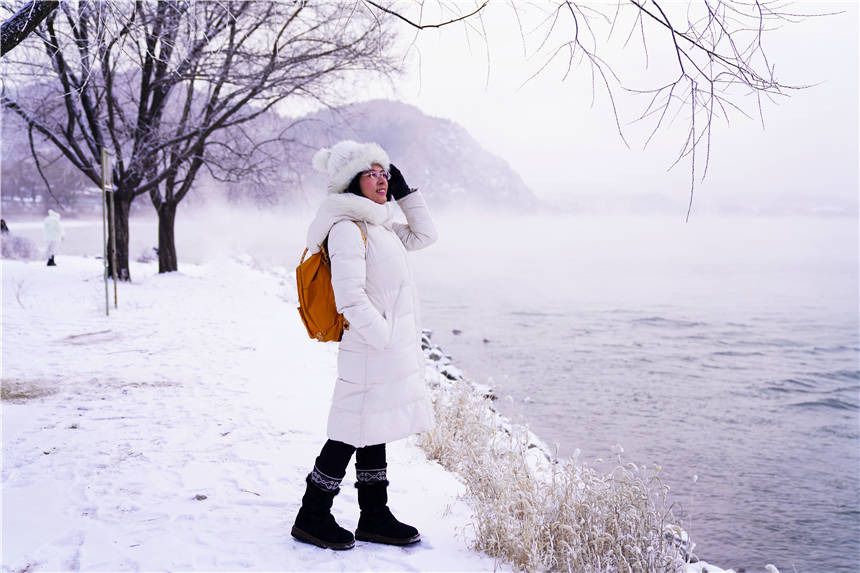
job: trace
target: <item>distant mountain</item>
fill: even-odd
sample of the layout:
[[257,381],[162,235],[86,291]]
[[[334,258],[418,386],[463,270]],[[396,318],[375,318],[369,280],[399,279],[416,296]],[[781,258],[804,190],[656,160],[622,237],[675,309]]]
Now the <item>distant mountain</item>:
[[331,109],[324,109],[294,121],[299,121],[290,131],[291,137],[302,143],[292,147],[290,164],[299,172],[301,184],[305,191],[325,188],[325,178],[311,168],[311,158],[318,148],[330,146],[343,139],[376,142],[386,149],[391,159],[402,171],[409,185],[420,188],[433,206],[453,206],[458,204],[505,209],[530,209],[536,206],[538,200],[519,175],[502,159],[488,152],[462,127],[452,121],[426,115],[414,106],[387,100],[374,100]]

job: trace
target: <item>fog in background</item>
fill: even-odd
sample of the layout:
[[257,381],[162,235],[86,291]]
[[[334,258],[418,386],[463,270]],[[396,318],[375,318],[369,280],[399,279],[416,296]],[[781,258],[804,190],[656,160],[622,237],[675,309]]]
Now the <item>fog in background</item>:
[[[854,311],[857,302],[858,246],[858,219],[850,217],[819,217],[701,216],[686,224],[681,217],[660,215],[490,214],[449,209],[433,211],[441,235],[437,244],[412,254],[418,279],[434,288],[447,288],[454,297],[459,289],[485,289],[496,294],[485,302],[504,304],[507,297],[531,297],[537,300],[578,299],[585,305],[614,295],[637,305],[724,300],[726,305],[737,305],[738,298],[771,290],[770,301],[785,295],[819,297],[817,303],[832,306],[836,312]],[[245,257],[264,268],[281,265],[292,272],[304,248],[306,229],[314,214],[313,206],[287,211],[279,209],[262,210],[211,201],[204,205],[181,206],[175,229],[180,270],[183,263],[217,264],[223,258]],[[102,254],[102,225],[98,219],[63,219],[65,234],[58,259],[64,254],[98,257]],[[157,243],[157,221],[153,215],[131,217],[130,260],[149,257]],[[7,220],[13,233],[31,239],[39,249],[44,248],[41,219]],[[842,277],[835,292],[816,292],[808,283],[818,283],[818,276]],[[505,288],[505,284],[530,284],[529,293]]]
[[[414,104],[428,114],[460,122],[484,147],[508,161],[538,196],[555,208],[570,207],[587,210],[596,203],[646,213],[659,204],[663,212],[686,213],[690,184],[689,158],[667,171],[682,149],[686,135],[685,117],[664,127],[644,151],[649,126],[631,122],[647,104],[649,96],[631,97],[615,93],[631,149],[626,148],[618,133],[605,91],[598,85],[593,93],[590,69],[585,63],[577,67],[562,81],[567,65],[563,55],[529,82],[525,82],[546,62],[544,57],[525,58],[521,30],[509,5],[492,4],[483,10],[487,43],[458,25],[422,31],[413,44],[407,28],[403,45],[407,73],[390,86],[384,82],[368,82],[354,99],[388,97]],[[799,213],[858,212],[858,5],[849,0],[839,2],[792,2],[791,11],[800,14],[842,13],[803,20],[766,33],[764,46],[779,81],[790,86],[811,86],[802,90],[789,90],[790,97],[762,102],[764,129],[753,97],[741,102],[750,119],[738,113],[730,114],[731,126],[719,118],[714,125],[708,177],[698,181],[693,216],[715,212],[790,212]],[[634,39],[623,48],[630,27],[619,26],[610,42],[599,47],[599,53],[624,65],[615,70],[630,88],[641,86],[646,73],[670,80],[677,64],[668,37],[652,34],[649,44],[649,66],[646,72],[642,44]],[[527,53],[532,54],[541,38],[526,34]],[[429,13],[424,21],[445,20],[444,16]],[[704,165],[704,149],[697,158],[699,169]]]

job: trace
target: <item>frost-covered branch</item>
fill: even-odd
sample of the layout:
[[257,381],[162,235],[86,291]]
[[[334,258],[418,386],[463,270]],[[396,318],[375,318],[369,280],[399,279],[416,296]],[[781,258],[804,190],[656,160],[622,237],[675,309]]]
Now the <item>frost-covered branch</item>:
[[59,1],[32,0],[3,22],[0,31],[0,56],[4,56],[30,35],[49,14],[59,6]]

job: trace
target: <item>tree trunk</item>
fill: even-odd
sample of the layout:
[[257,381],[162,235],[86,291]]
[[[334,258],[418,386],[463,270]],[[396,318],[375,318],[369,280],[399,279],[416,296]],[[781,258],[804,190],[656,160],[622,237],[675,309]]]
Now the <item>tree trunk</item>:
[[[120,192],[114,192],[114,198],[115,202],[114,209],[113,231],[116,238],[116,264],[118,272],[114,276],[113,260],[114,262],[113,247],[109,230],[107,249],[109,275],[123,281],[130,281],[129,258],[129,219],[130,207],[133,196]],[[106,206],[108,219],[111,220],[110,199],[110,197]]]
[[175,235],[174,230],[176,213],[178,202],[168,201],[163,201],[159,206],[157,210],[159,223],[158,228],[158,241],[159,273],[173,272],[178,270],[175,242]]

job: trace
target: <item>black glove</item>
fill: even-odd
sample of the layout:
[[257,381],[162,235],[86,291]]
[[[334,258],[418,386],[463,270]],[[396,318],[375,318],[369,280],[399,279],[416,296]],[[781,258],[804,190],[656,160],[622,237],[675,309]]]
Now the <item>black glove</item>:
[[390,164],[389,194],[396,200],[399,200],[416,190],[409,188],[401,172],[394,164]]

